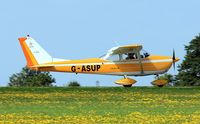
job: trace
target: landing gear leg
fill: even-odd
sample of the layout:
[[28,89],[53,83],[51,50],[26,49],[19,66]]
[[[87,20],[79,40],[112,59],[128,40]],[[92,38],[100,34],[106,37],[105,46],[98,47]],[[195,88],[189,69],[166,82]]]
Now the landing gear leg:
[[156,78],[159,79],[159,75],[157,74],[156,73]]
[[127,77],[127,75],[124,75],[124,79],[128,78]]
[[[128,85],[123,85],[123,87],[132,87],[132,84]],[[127,79],[127,75],[124,75],[124,79]]]
[[[156,73],[156,78],[159,79],[159,75],[157,74]],[[156,85],[161,88],[162,87],[165,85]]]

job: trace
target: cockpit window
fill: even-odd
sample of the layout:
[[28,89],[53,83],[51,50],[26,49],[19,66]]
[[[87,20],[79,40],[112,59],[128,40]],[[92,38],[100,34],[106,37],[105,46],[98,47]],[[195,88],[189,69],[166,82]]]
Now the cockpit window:
[[[131,60],[138,59],[138,56],[136,52],[133,52],[129,53],[119,54],[115,54],[113,55],[108,53],[103,55],[103,56],[100,57],[101,59],[115,61]],[[144,50],[141,50],[140,53],[140,57],[143,58],[141,59],[146,58],[150,56],[150,54]]]
[[114,54],[116,55],[111,55],[106,59],[108,60],[115,61],[119,61],[120,60],[119,55],[120,54]]
[[146,51],[143,49],[142,51],[141,49],[140,55],[141,53],[141,58],[146,58],[150,56],[150,54]]
[[124,53],[126,54],[122,54],[122,60],[129,60],[134,59],[138,59],[138,57],[136,53]]

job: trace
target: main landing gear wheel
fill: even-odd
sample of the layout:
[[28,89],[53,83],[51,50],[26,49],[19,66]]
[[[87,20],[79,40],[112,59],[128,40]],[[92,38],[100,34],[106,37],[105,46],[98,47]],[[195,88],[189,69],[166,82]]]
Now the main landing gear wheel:
[[156,85],[161,88],[165,85]]
[[132,87],[132,83],[131,85],[123,85],[123,87]]
[[129,78],[125,76],[124,77],[123,79],[116,80],[115,83],[123,86],[124,87],[131,87],[132,85],[136,83],[137,82],[133,79]]

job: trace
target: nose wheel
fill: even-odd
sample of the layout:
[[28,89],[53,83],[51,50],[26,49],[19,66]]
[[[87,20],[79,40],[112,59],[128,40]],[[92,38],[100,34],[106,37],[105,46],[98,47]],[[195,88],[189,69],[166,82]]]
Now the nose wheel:
[[168,83],[168,80],[162,79],[159,78],[159,75],[156,75],[156,80],[153,81],[152,84],[153,85],[160,87],[160,88],[164,86]]

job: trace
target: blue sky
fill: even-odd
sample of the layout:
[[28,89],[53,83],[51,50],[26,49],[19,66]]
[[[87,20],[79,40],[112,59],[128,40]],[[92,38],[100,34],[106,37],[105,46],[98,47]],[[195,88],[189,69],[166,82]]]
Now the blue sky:
[[[192,0],[188,1],[184,0],[168,0],[164,1],[158,0],[80,0],[31,0],[33,1],[21,0],[14,1],[12,0],[0,1],[0,34],[1,38],[0,43],[0,55],[1,59],[0,64],[0,86],[6,86],[9,81],[9,76],[14,73],[19,72],[26,62],[18,41],[17,38],[28,34],[36,40],[54,57],[70,59],[78,59],[94,57],[99,57],[112,47],[116,46],[115,41],[122,45],[137,43],[143,45],[145,49],[152,54],[161,55],[172,55],[173,48],[175,48],[177,56],[182,59],[185,55],[184,44],[187,45],[190,40],[200,33],[200,18],[199,14],[200,10],[200,0]],[[112,82],[122,77],[116,76],[110,76],[79,74],[79,75],[64,73],[52,73],[58,82],[55,84],[61,86],[71,80],[77,80],[84,86],[95,86],[95,82],[99,80],[101,86],[117,86]],[[149,82],[153,81],[154,76],[148,76],[146,77],[132,77],[139,82],[135,85],[146,86],[151,84]],[[173,74],[174,73],[171,69],[169,72]]]

